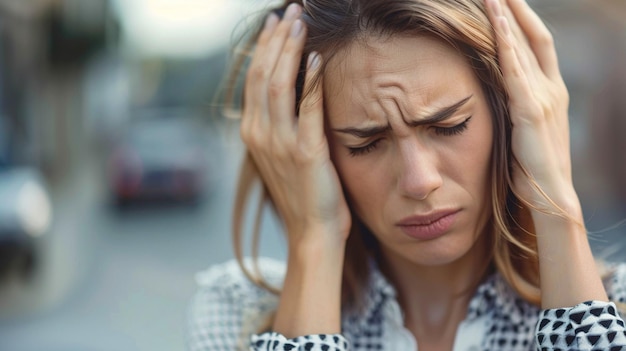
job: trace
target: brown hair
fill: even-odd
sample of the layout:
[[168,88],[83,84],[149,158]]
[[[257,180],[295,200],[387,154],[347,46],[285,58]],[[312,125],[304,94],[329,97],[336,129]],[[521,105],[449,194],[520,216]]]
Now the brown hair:
[[[289,3],[296,2],[304,7],[303,18],[308,28],[308,37],[305,45],[303,60],[311,51],[320,52],[326,64],[343,48],[354,41],[363,39],[369,36],[428,35],[444,41],[464,55],[480,82],[493,116],[493,132],[494,138],[491,157],[491,195],[492,217],[485,229],[492,247],[489,265],[498,271],[521,297],[534,304],[540,305],[539,271],[536,239],[527,206],[517,199],[512,190],[511,165],[516,162],[511,151],[511,122],[508,110],[508,98],[497,57],[495,33],[491,26],[482,0],[308,0],[303,3],[299,1],[286,1],[279,10],[284,10]],[[353,226],[346,247],[342,292],[342,306],[348,306],[348,302],[361,301],[363,289],[367,283],[368,272],[363,267],[370,267],[367,263],[378,243],[354,217]],[[256,266],[254,275],[243,265],[242,230],[245,206],[250,196],[252,183],[261,179],[252,158],[248,155],[242,165],[233,221],[235,253],[245,274],[254,282],[272,291],[277,291],[264,282]],[[246,50],[240,53],[235,61],[231,79],[241,74],[244,68],[247,54],[253,48],[254,36],[245,45]],[[227,106],[232,106],[236,95],[234,84],[229,84],[226,93]],[[296,88],[298,102],[306,91],[302,91],[304,74],[300,74]],[[254,247],[258,244],[258,220],[254,229]],[[262,198],[272,203],[265,191]],[[252,254],[256,257],[256,247]]]

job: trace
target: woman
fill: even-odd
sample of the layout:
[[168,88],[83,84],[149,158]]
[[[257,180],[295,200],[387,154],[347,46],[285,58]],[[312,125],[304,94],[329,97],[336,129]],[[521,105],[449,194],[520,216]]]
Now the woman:
[[[248,280],[232,263],[215,267],[199,277],[201,288],[192,305],[190,349],[197,350],[393,350],[437,350],[626,349],[625,325],[612,302],[626,298],[626,268],[616,265],[604,287],[589,248],[579,202],[571,180],[567,112],[568,99],[549,32],[524,0],[508,0],[506,4],[491,0],[367,0],[337,1],[307,0],[304,4],[288,1],[280,12],[269,14],[259,34],[246,78],[240,134],[249,151],[242,173],[235,218],[235,238],[238,260]],[[241,218],[253,177],[261,178],[267,195],[285,225],[289,260],[279,296],[272,295],[267,288],[281,281],[280,264],[263,260],[256,274],[249,273],[241,257]]]

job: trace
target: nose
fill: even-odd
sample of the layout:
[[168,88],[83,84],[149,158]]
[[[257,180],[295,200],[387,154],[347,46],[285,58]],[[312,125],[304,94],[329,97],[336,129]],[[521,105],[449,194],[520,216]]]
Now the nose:
[[408,138],[399,142],[398,165],[399,170],[398,183],[398,189],[401,194],[406,197],[417,200],[424,200],[437,189],[441,187],[443,180],[439,168],[440,161],[435,150],[422,143],[418,140],[413,138]]

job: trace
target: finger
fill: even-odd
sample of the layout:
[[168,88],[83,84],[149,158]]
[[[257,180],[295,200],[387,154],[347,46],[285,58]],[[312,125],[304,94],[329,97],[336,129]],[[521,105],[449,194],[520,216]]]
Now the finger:
[[535,100],[530,87],[527,76],[520,62],[515,44],[512,35],[508,21],[505,16],[500,16],[494,19],[497,34],[498,46],[498,55],[500,60],[500,64],[509,94],[509,99],[512,106],[523,106],[527,103]]
[[[301,8],[296,4],[291,4],[286,11],[283,20],[275,27],[262,34],[257,45],[246,79],[246,101],[251,101],[257,104],[263,111],[267,111],[267,91],[270,77],[276,68],[277,63],[283,47],[289,35],[291,24],[300,16]],[[265,113],[261,113],[262,117],[267,117]],[[270,18],[277,15],[270,14]]]
[[510,27],[511,33],[512,31],[514,37],[518,39],[520,43],[528,45],[528,42],[526,37],[516,20],[514,15],[510,9],[507,4],[507,0],[499,0],[498,2],[501,8],[500,13],[507,18]]
[[509,5],[517,21],[529,40],[530,45],[537,59],[538,63],[545,74],[552,79],[561,79],[556,51],[552,35],[541,19],[532,9],[525,0],[508,0]]
[[[487,0],[486,2],[490,21],[493,25],[499,40],[503,40],[507,41],[508,46],[515,48],[517,60],[521,69],[525,74],[531,85],[533,85],[537,82],[536,71],[539,67],[535,61],[533,62],[531,57],[533,54],[528,45],[524,35],[517,35],[512,28],[515,24],[515,20],[506,6],[501,3],[506,0]],[[507,29],[508,33],[505,34],[501,25],[499,25],[500,18],[506,18]]]
[[[527,73],[532,73],[533,77],[538,73],[543,73],[542,69],[529,42],[528,38],[524,31],[521,27],[509,6],[505,3],[504,9],[505,17],[507,18],[513,37],[517,41],[516,46],[518,49],[518,53],[520,56],[520,60],[524,68],[528,68]],[[507,0],[500,0],[505,2]]]
[[[265,54],[266,48],[273,35],[276,28],[280,21],[279,17],[274,13],[270,13],[266,19],[263,28],[258,37],[255,50],[247,73],[246,82],[244,89],[244,99],[245,107],[252,110],[258,106],[265,106],[266,100],[262,95],[258,93],[258,85],[263,81],[264,75],[268,73],[268,68],[262,66],[263,56]],[[250,115],[243,115],[245,117]]]
[[272,127],[279,138],[295,138],[294,128],[295,118],[295,89],[296,79],[299,72],[301,59],[306,36],[306,29],[303,21],[299,19],[292,23],[289,36],[278,61],[277,68],[272,75],[269,87],[269,114]]
[[298,120],[298,139],[303,147],[316,147],[325,141],[324,128],[323,91],[323,86],[322,77],[320,73],[321,61],[321,57],[318,53],[314,52],[308,56],[307,68],[304,91],[307,93],[302,100],[300,107],[300,112]]
[[526,72],[534,77],[536,76],[536,70],[541,71],[541,68],[524,32],[518,23],[512,11],[507,4],[507,0],[499,0],[498,3],[501,8],[500,13],[506,17],[513,37],[516,42],[516,47],[518,48],[518,52],[522,66],[526,71]]

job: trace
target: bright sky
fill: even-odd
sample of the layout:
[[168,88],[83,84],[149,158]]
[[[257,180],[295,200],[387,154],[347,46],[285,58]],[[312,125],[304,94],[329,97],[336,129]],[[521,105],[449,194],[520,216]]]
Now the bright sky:
[[114,0],[114,5],[119,12],[123,32],[124,48],[132,54],[143,56],[190,57],[205,56],[224,48],[230,44],[231,36],[234,29],[244,16],[250,14],[269,2],[258,0]]

